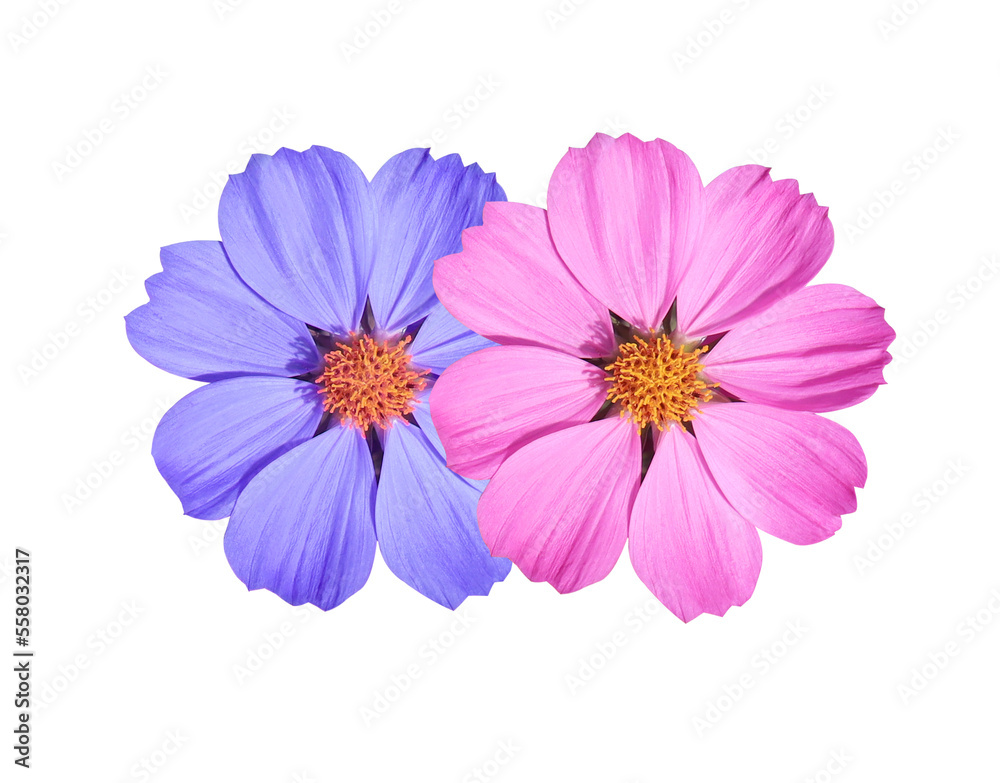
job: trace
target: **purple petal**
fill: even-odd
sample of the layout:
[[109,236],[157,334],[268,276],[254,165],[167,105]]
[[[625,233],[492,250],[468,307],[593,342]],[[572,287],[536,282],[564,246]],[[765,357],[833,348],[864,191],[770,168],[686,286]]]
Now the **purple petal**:
[[456,320],[439,302],[434,306],[416,334],[411,347],[411,354],[414,364],[422,368],[430,369],[434,374],[441,374],[450,364],[474,352],[497,344],[475,333]]
[[385,452],[376,503],[375,519],[380,550],[389,568],[402,580],[424,595],[453,610],[470,595],[487,595],[495,582],[502,581],[510,571],[510,560],[491,557],[477,527],[476,510],[481,492],[446,467],[443,459],[423,432],[416,427],[399,423],[387,432]]
[[283,378],[252,376],[219,381],[193,391],[168,410],[157,427],[152,446],[152,455],[160,472],[183,504],[184,514],[201,519],[220,519],[230,514],[240,492],[258,471],[276,458],[313,436],[324,411],[315,384]]
[[344,335],[357,329],[364,309],[374,252],[375,210],[369,183],[358,166],[345,155],[323,147],[313,147],[302,153],[282,148],[273,156],[253,155],[245,172],[231,176],[222,194],[219,210],[219,225],[225,248],[237,272],[250,286],[273,305],[311,325]]
[[[413,415],[417,424],[437,453],[447,462],[444,447],[433,421],[430,411],[430,395],[437,382],[433,381],[428,383],[427,387],[415,394],[415,403],[413,407]],[[461,477],[469,484],[481,491],[487,486],[488,480],[475,479],[465,476]]]
[[493,174],[485,174],[477,164],[465,166],[458,155],[454,154],[435,160],[427,149],[412,149],[392,157],[372,179],[372,188],[379,216],[379,232],[374,270],[369,295],[377,324],[387,332],[397,331],[427,315],[437,302],[432,282],[433,261],[441,257],[461,250],[461,231],[468,227],[481,225],[484,205],[490,201],[506,201],[506,197]]
[[213,241],[191,241],[161,248],[162,272],[153,275],[145,282],[150,301],[126,315],[126,333],[133,348],[149,362],[171,373],[196,380],[207,381],[247,374],[292,376],[312,371],[320,362],[320,356],[304,323],[278,310],[255,293],[239,278],[226,256],[221,243]]
[[225,534],[225,552],[235,573],[251,590],[266,588],[292,605],[309,602],[326,611],[340,604],[364,585],[372,568],[376,546],[374,512],[376,485],[370,450],[359,429],[337,426],[293,449],[264,467],[240,494]]

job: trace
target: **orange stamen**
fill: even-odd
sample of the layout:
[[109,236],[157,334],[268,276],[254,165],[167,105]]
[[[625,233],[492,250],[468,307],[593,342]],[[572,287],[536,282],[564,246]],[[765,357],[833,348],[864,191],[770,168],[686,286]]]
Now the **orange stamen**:
[[683,345],[675,347],[667,337],[661,336],[649,341],[638,337],[620,346],[618,359],[604,368],[613,374],[604,379],[613,383],[608,393],[608,399],[623,406],[619,416],[629,415],[640,430],[646,425],[652,423],[660,430],[671,421],[680,422],[693,420],[699,404],[710,400],[713,396],[710,387],[717,385],[705,382],[698,374],[705,368],[697,359],[709,348],[702,347],[689,352]]
[[318,392],[325,395],[323,405],[327,411],[339,414],[345,422],[366,432],[373,424],[383,428],[390,426],[394,420],[412,412],[415,393],[427,388],[424,376],[429,371],[413,369],[410,364],[410,356],[406,349],[411,339],[407,337],[393,346],[387,341],[378,342],[366,334],[360,337],[352,334],[350,343],[337,343],[337,347],[324,357],[325,369],[315,382],[322,385]]

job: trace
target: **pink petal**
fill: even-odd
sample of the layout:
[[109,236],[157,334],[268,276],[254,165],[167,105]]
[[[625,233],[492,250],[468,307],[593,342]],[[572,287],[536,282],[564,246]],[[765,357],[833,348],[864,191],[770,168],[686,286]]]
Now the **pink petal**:
[[545,436],[520,449],[504,462],[486,488],[478,506],[479,527],[492,555],[508,557],[533,581],[548,581],[561,593],[571,592],[603,579],[616,564],[626,541],[628,516],[639,485],[641,466],[640,440],[634,425],[628,419],[612,418],[578,425]]
[[881,369],[892,359],[886,349],[896,335],[884,319],[884,309],[870,298],[847,286],[826,284],[807,287],[787,297],[760,315],[737,325],[704,357],[705,375],[741,399],[794,410],[827,411],[848,407],[868,398],[884,380]]
[[652,330],[660,326],[673,301],[678,284],[690,264],[703,222],[704,206],[703,187],[697,170],[688,156],[666,141],[643,142],[628,133],[617,139],[598,133],[584,149],[571,149],[558,164],[548,188],[549,221],[553,239],[564,261],[579,281],[610,310],[641,329]]
[[681,426],[673,426],[663,433],[633,506],[629,529],[629,553],[637,574],[662,603],[686,623],[704,612],[722,616],[730,607],[743,605],[752,594],[761,568],[762,550],[758,531],[734,510],[713,480],[696,439]]
[[826,539],[841,527],[841,515],[856,510],[855,487],[863,487],[867,473],[866,459],[856,438],[845,428],[814,413],[783,410],[753,403],[721,403],[706,405],[694,422],[695,433],[713,477],[735,509],[760,530],[795,544],[810,544]]
[[827,208],[818,206],[813,195],[800,195],[795,180],[771,181],[768,169],[753,164],[727,170],[706,187],[707,215],[698,256],[680,285],[677,296],[679,331],[690,337],[706,336],[731,329],[740,321],[758,314],[779,300],[803,287],[821,268],[833,250],[834,236]]
[[607,398],[606,372],[592,364],[556,351],[526,346],[500,346],[475,352],[452,364],[436,382],[430,399],[432,419],[444,445],[448,467],[464,476],[480,479],[490,478],[504,460],[524,445],[552,432],[590,421]]
[[554,348],[580,357],[606,357],[614,353],[616,345],[608,311],[575,280],[557,253],[550,237],[545,210],[517,203],[491,202],[486,205],[483,216],[484,225],[463,231],[463,251],[435,261],[434,286],[439,299],[458,320],[481,335],[501,344],[523,344]]

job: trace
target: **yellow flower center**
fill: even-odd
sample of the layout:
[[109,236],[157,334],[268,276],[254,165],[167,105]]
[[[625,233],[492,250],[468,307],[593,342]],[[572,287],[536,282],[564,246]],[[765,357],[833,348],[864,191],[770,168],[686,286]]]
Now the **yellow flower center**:
[[410,356],[406,348],[412,338],[408,337],[392,346],[386,341],[379,342],[366,335],[359,337],[352,334],[350,343],[337,343],[337,347],[324,356],[325,369],[315,382],[321,386],[318,393],[325,394],[323,405],[327,411],[339,414],[347,424],[358,427],[364,432],[373,424],[386,428],[394,418],[400,418],[412,412],[414,394],[426,388],[426,370],[415,370],[410,365]]
[[706,402],[712,398],[711,386],[698,376],[704,367],[698,360],[701,354],[708,350],[706,346],[690,351],[683,346],[674,346],[667,337],[660,336],[649,341],[636,337],[620,346],[618,358],[604,368],[612,373],[604,379],[612,383],[607,396],[612,402],[621,404],[621,416],[629,415],[640,430],[646,425],[652,423],[660,430],[671,421],[681,422],[692,420],[700,403]]

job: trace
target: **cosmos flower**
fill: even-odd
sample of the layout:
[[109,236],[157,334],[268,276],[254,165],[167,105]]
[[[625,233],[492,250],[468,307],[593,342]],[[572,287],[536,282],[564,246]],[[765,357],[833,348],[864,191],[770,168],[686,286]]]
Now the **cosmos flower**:
[[426,401],[438,375],[453,361],[489,343],[455,321],[436,300],[431,279],[433,260],[460,248],[461,229],[480,224],[484,202],[506,199],[494,177],[452,155],[435,161],[426,150],[407,150],[388,161],[370,182],[349,157],[323,147],[300,152],[282,149],[273,156],[253,155],[245,172],[230,178],[220,199],[219,222],[222,241],[187,242],[162,248],[163,271],[146,281],[150,301],[126,317],[128,338],[137,352],[162,370],[207,383],[182,399],[163,416],[151,446],[156,465],[191,517],[229,520],[224,549],[235,574],[251,589],[266,588],[293,605],[309,602],[325,610],[338,605],[364,585],[373,565],[377,540],[388,567],[402,580],[435,601],[453,609],[471,594],[484,595],[510,571],[510,561],[490,557],[474,521],[483,483],[465,480],[447,469]]
[[530,578],[569,593],[609,574],[628,540],[630,560],[640,578],[665,606],[686,622],[704,612],[720,615],[751,597],[761,566],[760,530],[798,545],[822,541],[839,529],[842,515],[856,509],[855,487],[863,486],[867,471],[865,457],[853,434],[817,413],[844,408],[868,398],[881,382],[893,334],[875,301],[844,285],[806,285],[825,263],[833,248],[833,230],[825,209],[790,180],[773,181],[762,166],[736,166],[704,186],[690,158],[669,143],[598,135],[584,149],[571,149],[558,165],[548,188],[548,210],[512,203],[487,205],[483,226],[465,231],[462,251],[435,262],[434,284],[441,301],[457,319],[499,345],[474,352],[449,368],[435,384],[430,407],[451,468],[470,478],[491,479],[478,507],[479,527],[492,553],[510,558]]

